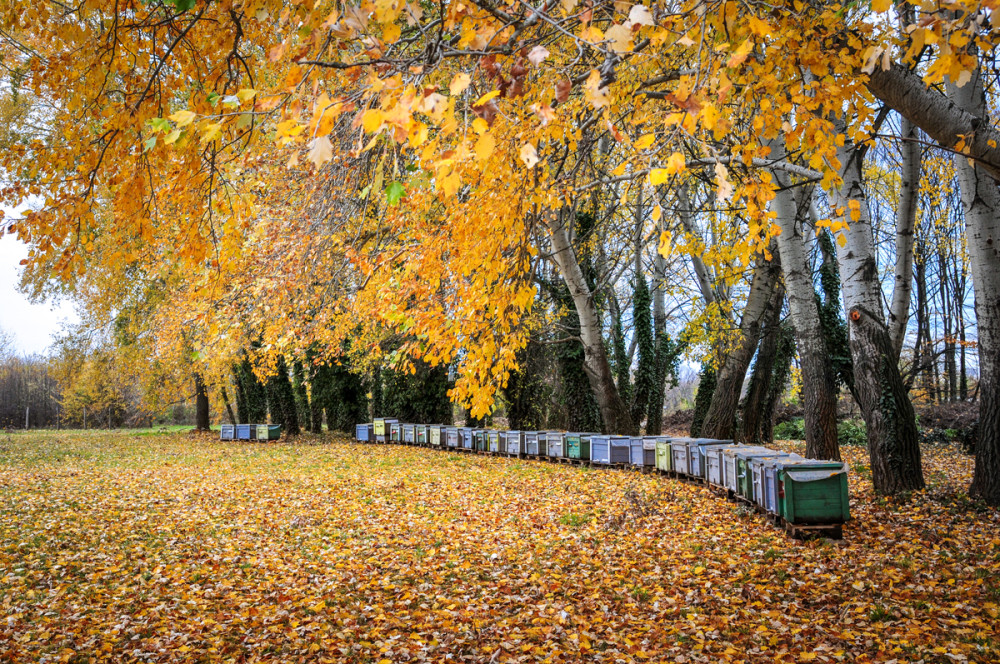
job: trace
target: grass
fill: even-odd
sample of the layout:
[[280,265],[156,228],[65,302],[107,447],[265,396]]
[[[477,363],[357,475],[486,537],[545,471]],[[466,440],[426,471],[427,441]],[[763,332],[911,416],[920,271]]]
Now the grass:
[[[843,541],[795,541],[754,514],[736,518],[733,505],[701,487],[653,476],[402,447],[355,445],[334,436],[268,444],[219,443],[211,434],[89,431],[0,434],[0,661],[161,662],[215,661],[334,662],[474,661],[629,662],[670,661],[772,661],[778,652],[791,661],[815,651],[829,661],[948,660],[999,661],[1000,556],[994,547],[997,511],[969,501],[963,492],[973,470],[970,459],[940,446],[925,449],[925,467],[939,479],[934,488],[901,501],[876,501],[867,474],[851,473],[852,515]],[[853,469],[865,461],[865,450],[853,446],[843,451]],[[638,495],[652,509],[635,510]]]

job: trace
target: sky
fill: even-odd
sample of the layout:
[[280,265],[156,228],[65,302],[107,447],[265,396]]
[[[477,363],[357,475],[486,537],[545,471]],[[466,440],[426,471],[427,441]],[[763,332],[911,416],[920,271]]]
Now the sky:
[[[27,354],[44,353],[52,343],[54,334],[60,330],[63,321],[76,322],[78,318],[71,303],[63,302],[33,304],[17,290],[21,272],[20,261],[27,257],[27,247],[11,235],[0,235],[0,327],[13,335],[17,352]],[[4,213],[8,219],[16,215],[16,211],[5,208]]]

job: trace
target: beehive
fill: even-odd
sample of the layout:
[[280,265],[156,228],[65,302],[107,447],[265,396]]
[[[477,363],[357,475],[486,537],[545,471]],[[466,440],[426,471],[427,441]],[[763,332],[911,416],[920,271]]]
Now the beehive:
[[442,439],[443,427],[440,425],[431,425],[427,427],[428,435],[428,441],[430,445],[440,447],[443,443]]
[[671,472],[673,468],[669,440],[665,437],[656,437],[656,468],[662,472]]
[[545,431],[546,453],[550,458],[564,458],[566,453],[565,442],[565,432],[555,431]]
[[414,433],[415,443],[418,445],[426,445],[429,443],[428,426],[421,424],[416,424],[414,427]]
[[636,466],[644,466],[655,467],[655,440],[648,441],[642,437],[629,437],[630,463]]
[[735,444],[729,445],[712,446],[706,449],[705,454],[705,476],[708,483],[719,488],[724,488],[724,470],[725,450],[739,446]]
[[232,441],[236,439],[236,425],[228,424],[222,424],[220,432],[220,440]]
[[402,442],[401,429],[401,424],[398,422],[392,422],[389,426],[389,440],[392,442]]
[[501,449],[500,438],[500,432],[496,430],[487,430],[488,450],[491,453],[500,453]]
[[688,450],[687,443],[692,439],[684,437],[669,438],[671,457],[671,464],[674,472],[685,475],[690,475],[690,470],[688,456]]
[[539,441],[540,433],[536,431],[523,431],[525,454],[531,456],[537,456],[540,454],[539,449]]
[[591,438],[590,443],[590,457],[592,462],[597,464],[608,465],[611,463],[611,453],[610,436],[604,435],[596,435]]
[[279,440],[281,433],[281,425],[273,424],[269,425],[265,424],[256,425],[256,439],[259,441]]
[[401,424],[402,438],[402,442],[409,444],[415,444],[416,440],[415,433],[415,425],[411,424]]
[[778,466],[778,497],[779,515],[791,524],[812,525],[842,524],[850,519],[847,474],[846,466],[842,463],[836,462],[804,460],[796,463],[782,464]]
[[590,460],[590,441],[592,436],[600,434],[586,433],[567,433],[565,437],[565,446],[567,450],[567,457],[571,459]]
[[455,427],[446,427],[444,430],[445,443],[448,448],[460,448],[460,438],[458,429]]

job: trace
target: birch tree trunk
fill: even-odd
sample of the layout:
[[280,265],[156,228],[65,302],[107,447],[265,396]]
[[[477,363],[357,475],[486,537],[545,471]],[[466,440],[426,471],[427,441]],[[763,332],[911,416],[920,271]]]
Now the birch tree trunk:
[[733,439],[737,409],[747,371],[760,339],[764,317],[769,308],[769,302],[774,299],[780,272],[780,263],[776,254],[770,259],[760,257],[755,268],[747,301],[740,323],[740,339],[727,355],[717,374],[716,385],[709,407],[702,424],[700,435],[708,438]]
[[889,315],[890,337],[895,356],[898,360],[905,339],[908,320],[908,310],[911,298],[913,277],[913,245],[921,169],[921,145],[917,142],[918,136],[916,126],[906,118],[901,118],[902,157],[900,191],[896,217],[896,235],[895,239],[896,261],[892,302]]
[[[898,357],[885,322],[871,221],[862,180],[862,154],[847,136],[838,151],[843,183],[840,190],[829,192],[834,205],[847,211],[843,220],[848,226],[838,238],[837,248],[846,313],[849,321],[850,345],[854,371],[855,396],[866,424],[868,445],[875,490],[883,495],[924,488],[924,484],[914,411],[898,368]],[[846,134],[843,124],[837,122],[837,130]]]
[[584,369],[602,416],[604,431],[608,433],[630,432],[633,428],[629,411],[619,394],[605,350],[602,336],[601,321],[591,292],[569,239],[564,214],[557,212],[549,215],[549,228],[553,251],[553,257],[568,288],[579,318],[581,339],[584,350]]
[[[776,192],[773,206],[777,216],[776,221],[781,231],[777,238],[780,257],[802,371],[802,385],[807,456],[811,458],[841,460],[836,427],[837,402],[834,388],[835,380],[828,362],[812,277],[812,271],[801,230],[800,217],[789,178],[778,170],[771,173],[778,183],[781,189]],[[784,155],[783,137],[771,142],[772,158],[781,159]]]
[[[971,260],[979,340],[980,394],[979,440],[976,447],[976,463],[970,494],[979,497],[994,506],[1000,505],[1000,191],[998,183],[988,172],[964,156],[956,155],[954,160],[960,185],[966,224],[967,245]],[[990,126],[981,74],[978,69],[962,89],[949,83],[947,93],[956,106],[978,119],[983,126]]]

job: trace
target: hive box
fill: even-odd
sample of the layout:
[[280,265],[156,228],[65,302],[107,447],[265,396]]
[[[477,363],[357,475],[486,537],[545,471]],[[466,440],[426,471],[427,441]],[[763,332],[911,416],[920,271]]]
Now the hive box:
[[632,465],[654,467],[656,450],[655,447],[655,440],[648,440],[642,437],[633,437],[629,439],[630,453],[630,461]]
[[565,432],[555,431],[544,431],[547,450],[547,455],[551,458],[560,458],[564,457],[566,453],[565,444]]
[[281,425],[273,424],[263,424],[259,425],[256,425],[256,437],[258,441],[279,440],[281,433]]
[[526,453],[524,436],[522,431],[504,431],[502,435],[504,449],[502,450],[509,456],[519,457]]
[[793,463],[783,463],[777,466],[777,501],[780,516],[790,523],[804,525],[831,525],[844,523],[850,519],[848,492],[847,471],[845,464],[838,462],[805,460]]
[[687,443],[691,441],[691,438],[683,437],[669,438],[671,458],[671,464],[674,472],[686,475],[690,474]]
[[220,440],[224,440],[231,441],[236,439],[236,425],[228,424],[222,424],[220,432]]
[[373,424],[371,423],[356,424],[356,440],[363,442],[373,442]]

